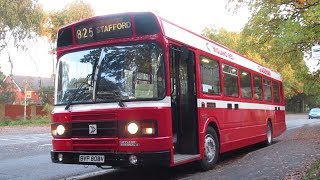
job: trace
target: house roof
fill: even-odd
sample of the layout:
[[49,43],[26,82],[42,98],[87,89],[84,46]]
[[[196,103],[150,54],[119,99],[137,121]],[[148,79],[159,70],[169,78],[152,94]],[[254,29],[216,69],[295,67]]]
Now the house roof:
[[27,90],[38,91],[39,91],[41,87],[53,87],[54,85],[53,79],[51,78],[38,77],[26,76],[25,76],[14,75],[10,76],[11,80],[22,90],[23,90],[25,85],[25,81],[27,81]]

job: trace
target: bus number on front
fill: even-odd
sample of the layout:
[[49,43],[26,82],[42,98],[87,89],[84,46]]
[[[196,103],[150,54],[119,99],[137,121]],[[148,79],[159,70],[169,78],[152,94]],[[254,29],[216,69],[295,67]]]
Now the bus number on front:
[[76,31],[77,39],[84,39],[90,37],[88,38],[92,38],[94,34],[93,32],[93,28],[81,28],[83,29],[79,29]]

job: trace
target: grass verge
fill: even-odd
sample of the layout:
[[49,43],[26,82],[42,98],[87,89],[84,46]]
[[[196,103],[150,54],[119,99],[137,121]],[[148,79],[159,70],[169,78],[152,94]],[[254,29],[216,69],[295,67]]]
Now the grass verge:
[[307,172],[305,176],[305,177],[302,178],[305,180],[314,179],[318,179],[316,180],[320,179],[320,159],[316,161]]
[[1,119],[0,122],[0,127],[9,126],[28,126],[45,125],[49,125],[50,123],[50,118],[45,116],[43,117],[39,117],[28,120],[19,119],[17,120],[5,119]]

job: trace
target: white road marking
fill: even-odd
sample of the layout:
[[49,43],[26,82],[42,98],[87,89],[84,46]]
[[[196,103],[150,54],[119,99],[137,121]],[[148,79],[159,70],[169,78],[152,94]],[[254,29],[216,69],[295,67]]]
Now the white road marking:
[[38,145],[41,146],[52,146],[52,144],[41,144],[43,145]]

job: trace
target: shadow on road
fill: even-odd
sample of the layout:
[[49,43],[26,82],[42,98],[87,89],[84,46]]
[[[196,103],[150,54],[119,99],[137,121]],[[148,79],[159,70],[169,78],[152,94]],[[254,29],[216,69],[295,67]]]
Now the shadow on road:
[[[87,178],[87,180],[100,180],[104,179],[121,180],[133,179],[146,180],[154,179],[158,180],[171,179],[179,179],[187,177],[191,175],[194,175],[202,172],[196,167],[197,163],[188,163],[190,164],[181,165],[176,167],[166,168],[162,167],[144,168],[138,168],[120,169],[113,171],[109,172],[105,174],[94,177]],[[256,144],[251,146],[221,154],[219,162],[215,168],[216,169],[220,169],[242,158],[249,153],[256,151],[264,147],[262,144]],[[277,144],[277,141],[273,142]]]

